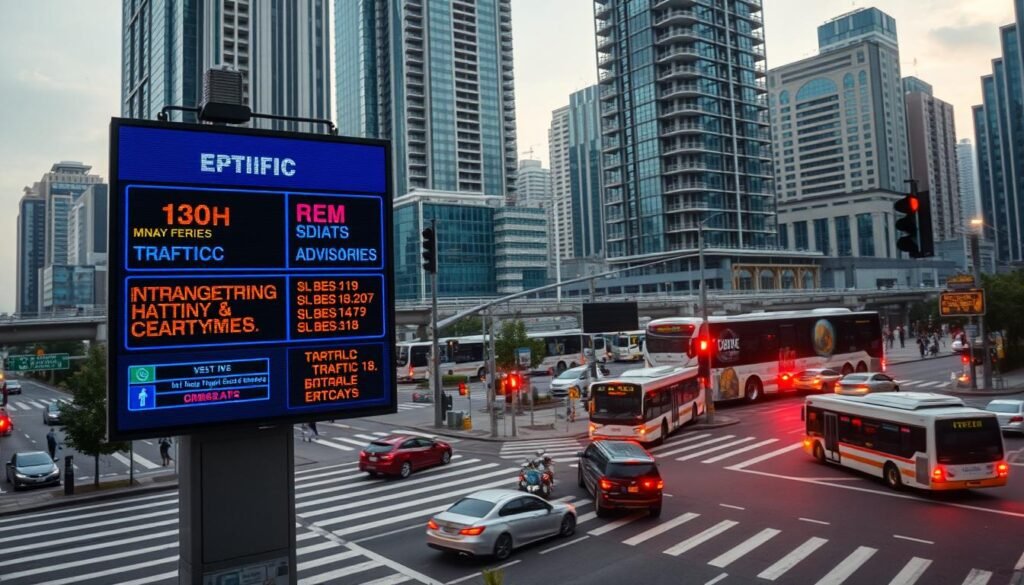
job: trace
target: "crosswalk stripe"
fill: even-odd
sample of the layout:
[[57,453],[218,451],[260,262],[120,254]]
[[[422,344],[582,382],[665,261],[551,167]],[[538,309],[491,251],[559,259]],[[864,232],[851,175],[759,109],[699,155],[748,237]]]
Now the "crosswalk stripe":
[[722,444],[677,458],[676,461],[685,461],[696,458],[701,457],[710,453],[717,452],[744,443],[754,440],[754,437],[747,437]]
[[90,557],[83,559],[54,564],[48,564],[38,567],[21,571],[4,573],[4,580],[9,581],[25,577],[32,577],[47,573],[80,567],[86,565],[121,559],[171,549],[175,549],[179,546],[177,542],[173,542],[141,548],[129,548],[124,551],[97,557]]
[[161,468],[162,466],[151,461],[146,458],[141,456],[138,452],[133,452],[132,457],[133,461],[137,464],[142,466],[149,470]]
[[739,448],[711,458],[700,461],[705,464],[714,463],[727,458],[732,457],[741,453],[756,449],[778,441],[776,438],[772,438]]
[[[383,492],[411,486],[434,482],[439,479],[478,472],[482,470],[497,467],[499,463],[487,463],[464,469],[460,467],[480,462],[477,458],[457,462],[441,467],[436,467],[413,478],[400,483],[383,480],[366,480],[355,483],[342,483],[338,481],[324,480],[332,482],[332,487],[306,491],[297,489],[296,499],[312,497],[334,492],[344,492],[333,498],[323,498],[315,502],[319,504],[354,498],[367,494]],[[308,502],[296,503],[296,509],[308,507]],[[417,493],[417,489],[400,493]],[[369,489],[359,489],[365,487]],[[316,482],[320,484],[325,482]]]
[[323,471],[331,469],[337,469],[357,466],[356,462],[345,463],[325,466],[319,466],[306,469],[296,470],[294,471],[294,475],[298,478],[307,474],[323,472]]
[[301,482],[328,476],[349,472],[356,468],[359,462],[352,462],[339,465],[334,465],[301,470],[295,472],[296,482]]
[[577,525],[582,524],[591,520],[598,518],[596,512],[590,512],[577,516]]
[[604,534],[634,521],[648,514],[641,512],[637,512],[603,525],[588,532],[589,535],[596,536]]
[[177,555],[147,561],[125,566],[118,566],[113,568],[86,574],[77,574],[64,579],[48,581],[48,585],[69,585],[74,583],[78,583],[92,579],[97,579],[121,573],[126,573],[137,570],[174,562],[175,564],[179,559]]
[[[179,534],[177,529],[153,533],[148,533],[141,535],[99,543],[69,548],[60,548],[60,555],[71,555],[123,545],[135,545],[146,540],[154,540]],[[0,560],[0,567],[15,565],[42,560],[52,560],[55,552],[46,552],[39,554],[24,556],[14,556],[9,554],[4,560]],[[37,550],[43,547],[49,547],[52,543],[27,545],[23,548]],[[90,534],[86,540],[95,541],[95,536]],[[5,553],[9,553],[11,549],[5,549]]]
[[708,564],[720,568],[724,568],[776,536],[780,533],[780,530],[770,528],[766,528],[728,551],[711,560]]
[[661,458],[681,453],[698,449],[710,445],[723,442],[735,438],[735,435],[728,434],[699,442],[680,448],[658,453],[656,453],[656,457]]
[[[178,512],[176,504],[174,507],[164,510],[128,517],[119,515],[112,519],[80,525],[75,525],[56,528],[52,527],[47,529],[47,535],[51,536],[55,534],[88,529],[99,527],[125,523],[134,520],[153,518],[175,514]],[[10,536],[0,537],[0,543],[16,541],[35,536],[35,534],[20,534]],[[7,547],[3,547],[5,551]]]
[[799,442],[788,446],[741,462],[728,467],[726,469],[735,470],[740,470],[755,464],[778,456],[790,451],[802,448],[804,443]]
[[688,512],[660,524],[623,541],[624,545],[635,546],[663,533],[698,517],[700,514]]
[[858,548],[837,565],[827,574],[818,581],[816,585],[839,585],[844,582],[858,569],[877,552],[877,549],[860,545]]
[[819,548],[828,542],[826,538],[812,537],[772,565],[757,575],[758,578],[773,581],[780,577],[801,561],[808,557]]
[[34,408],[39,409],[43,409],[47,407],[45,405],[35,401],[28,401]]
[[[124,512],[126,506],[144,502],[164,499],[177,502],[177,494],[172,492],[165,492],[160,494],[131,498],[125,498],[110,502],[89,505],[77,506],[73,509],[76,513],[85,512],[89,510],[112,508],[118,508],[117,513]],[[33,525],[25,523],[28,520],[67,515],[69,511],[67,508],[61,508],[53,511],[7,516],[0,519],[0,525],[11,523],[17,523],[20,528]],[[83,514],[76,514],[75,518],[83,518]],[[98,515],[108,515],[108,511]],[[130,509],[145,509],[145,507]],[[5,552],[10,550],[5,548]]]
[[377,432],[372,432],[372,434],[377,436],[384,437],[391,435],[388,433],[380,431],[375,431]]
[[384,434],[380,436],[389,436],[392,434],[398,435],[402,434],[419,436],[427,438],[443,440],[444,442],[453,443],[461,442],[461,439],[453,437],[442,437],[438,435],[419,431],[404,429],[392,429],[391,434]]
[[397,585],[411,580],[411,577],[409,577],[400,573],[396,573],[391,575],[363,583],[363,585]]
[[[355,445],[361,448],[365,447],[367,445],[366,441],[358,441],[344,437],[332,437],[331,439],[335,441],[341,441],[350,444]],[[375,440],[374,438],[370,440]]]
[[972,569],[964,581],[962,585],[986,585],[992,576],[992,572],[976,569]]
[[940,382],[936,381],[930,381],[932,382],[927,382],[920,384],[919,388],[923,388],[935,386],[940,384]]
[[[45,527],[50,534],[56,529],[52,526],[56,523],[71,522],[77,523],[84,519],[95,518],[110,518],[113,513],[109,509],[104,511],[90,512],[83,514],[69,514],[55,519],[39,521],[28,523],[20,523],[16,528],[21,529],[40,527]],[[114,512],[120,517],[127,512],[132,512],[142,510],[153,510],[154,507],[163,506],[177,506],[177,498],[171,499],[169,498],[164,501],[157,502],[124,507],[124,506]],[[11,537],[0,537],[0,542],[4,542]],[[4,548],[5,551],[10,549]]]
[[888,585],[913,585],[930,565],[933,561],[917,557],[913,557],[892,580]]
[[378,436],[363,434],[354,434],[353,436],[356,438],[362,439],[366,441],[375,441],[379,439],[379,437]]
[[914,380],[910,380],[905,382],[900,383],[901,385],[909,387],[910,386],[914,386],[922,383],[922,381]]
[[512,445],[525,447],[529,446],[563,443],[570,441],[575,441],[575,439],[566,439],[543,439],[529,440],[506,442],[505,445]]
[[[318,585],[322,583],[327,583],[337,578],[369,570],[383,566],[379,562],[370,560],[365,562],[336,569],[328,573],[319,574],[300,581],[305,585]],[[302,567],[300,563],[299,570],[301,571]]]
[[14,406],[18,406],[20,409],[25,410],[32,410],[32,407],[28,404],[22,402],[20,403],[13,403]]
[[687,539],[663,551],[666,555],[677,556],[717,536],[738,524],[738,522],[729,520],[725,520],[707,529],[702,532]]
[[162,573],[159,574],[118,583],[118,585],[147,585],[178,578],[178,572],[176,568],[175,570]]
[[315,443],[328,447],[344,451],[353,451],[354,449],[349,446],[340,444],[336,442],[334,438],[321,437],[319,440],[315,441]]
[[503,446],[501,450],[502,453],[531,453],[538,450],[561,449],[570,449],[568,448],[578,449],[580,446],[577,441],[572,441],[570,442],[562,442],[545,445],[538,445],[522,447],[518,446]]
[[[137,526],[122,527],[116,529],[90,533],[71,537],[47,540],[44,546],[56,546],[85,541],[93,541],[99,538],[110,536],[117,536],[132,532],[148,531],[160,527],[173,525],[177,527],[178,521],[177,517],[173,519],[139,525]],[[10,554],[25,551],[32,551],[39,550],[41,545],[38,542],[29,544],[11,547],[4,547],[4,554]]]
[[360,555],[356,552],[351,550],[346,550],[346,551],[332,555],[308,561],[298,563],[298,567],[299,571],[306,570],[333,563],[355,557]]
[[649,451],[653,453],[657,453],[660,451],[671,448],[678,445],[688,443],[711,436],[710,433],[703,433],[676,440],[677,441],[668,442],[662,445],[651,448]]

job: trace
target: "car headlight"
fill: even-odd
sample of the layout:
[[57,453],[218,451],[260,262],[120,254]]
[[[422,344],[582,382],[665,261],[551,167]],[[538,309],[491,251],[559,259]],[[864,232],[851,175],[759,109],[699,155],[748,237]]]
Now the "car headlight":
[[28,479],[28,476],[24,474],[17,472],[15,472],[14,475],[16,478],[21,479]]

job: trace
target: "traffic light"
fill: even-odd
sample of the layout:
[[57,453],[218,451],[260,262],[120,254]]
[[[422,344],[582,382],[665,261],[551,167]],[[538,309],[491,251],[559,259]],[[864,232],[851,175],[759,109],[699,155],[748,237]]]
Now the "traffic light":
[[710,366],[712,350],[712,339],[706,335],[702,335],[697,341],[697,353],[698,377],[705,383],[710,382]]
[[908,194],[894,203],[893,209],[898,215],[895,225],[896,230],[904,235],[897,240],[897,248],[902,251],[907,252],[911,258],[920,258],[934,256],[934,249],[930,210],[929,191],[921,191]]
[[512,394],[516,393],[520,390],[522,386],[522,382],[521,375],[517,372],[512,372],[508,374],[507,383],[507,390]]
[[468,396],[469,392],[468,385],[466,382],[460,382],[459,385],[459,392],[460,396]]
[[423,250],[422,254],[423,262],[422,266],[425,271],[432,274],[436,274],[437,270],[437,255],[436,236],[434,230],[428,227],[421,231],[422,239],[422,246]]

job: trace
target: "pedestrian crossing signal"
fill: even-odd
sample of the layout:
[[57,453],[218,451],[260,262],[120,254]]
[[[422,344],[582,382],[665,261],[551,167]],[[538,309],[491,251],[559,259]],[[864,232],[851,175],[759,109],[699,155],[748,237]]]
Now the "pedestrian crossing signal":
[[459,392],[460,396],[468,396],[469,392],[468,388],[468,384],[465,382],[460,382],[459,385]]

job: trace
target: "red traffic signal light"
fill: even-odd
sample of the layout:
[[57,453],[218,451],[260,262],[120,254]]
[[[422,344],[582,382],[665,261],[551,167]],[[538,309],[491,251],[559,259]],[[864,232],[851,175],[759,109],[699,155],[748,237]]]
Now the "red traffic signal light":
[[961,355],[961,360],[963,364],[967,364],[970,362],[970,358],[968,354],[965,353]]
[[705,337],[701,337],[698,342],[698,350],[701,355],[707,355],[710,350],[710,340]]
[[468,384],[464,382],[460,382],[458,387],[460,396],[467,396],[468,394]]
[[522,383],[520,375],[514,371],[508,375],[507,384],[507,389],[513,392],[518,391],[521,387]]
[[907,198],[910,211],[914,212],[918,212],[920,206],[919,199],[915,196],[911,196]]

